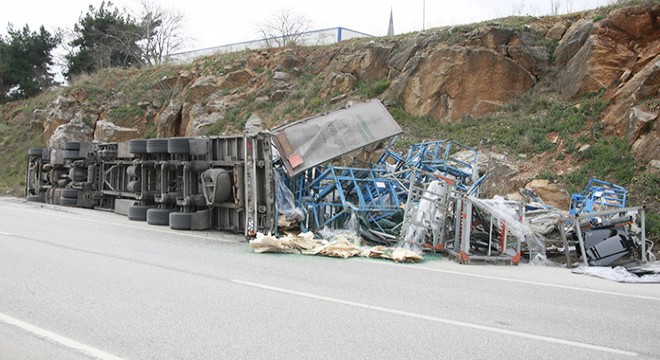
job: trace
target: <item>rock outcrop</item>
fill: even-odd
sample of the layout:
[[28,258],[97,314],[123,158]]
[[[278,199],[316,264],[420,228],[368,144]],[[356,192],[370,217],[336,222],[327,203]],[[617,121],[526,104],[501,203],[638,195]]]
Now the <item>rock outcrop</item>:
[[[221,56],[208,58],[187,66],[176,67],[152,87],[165,89],[162,96],[152,99],[128,99],[114,88],[106,99],[91,103],[92,91],[83,86],[73,87],[55,98],[47,108],[33,112],[32,123],[42,128],[46,141],[55,145],[71,140],[120,141],[149,134],[164,137],[205,135],[211,128],[216,135],[228,129],[238,130],[247,115],[240,111],[260,112],[265,124],[281,123],[312,115],[325,108],[375,95],[415,116],[424,116],[439,122],[453,123],[490,114],[533,89],[542,81],[555,84],[557,92],[570,101],[592,93],[610,102],[601,123],[604,133],[624,137],[630,144],[636,157],[649,160],[657,159],[660,140],[658,133],[660,70],[660,4],[626,7],[610,11],[606,16],[589,14],[582,18],[571,16],[536,19],[521,27],[505,26],[495,22],[484,25],[435,29],[399,37],[346,41],[333,46],[268,49],[243,53],[230,59]],[[489,172],[505,174],[518,173],[516,166],[491,159]],[[116,118],[117,108],[136,117],[134,126],[126,117]],[[514,190],[524,184],[522,179],[515,179],[506,187]],[[272,116],[272,108],[280,106],[279,117]],[[383,87],[376,91],[371,88],[374,84]]]
[[392,85],[389,95],[402,103],[406,111],[417,116],[429,116],[440,121],[449,122],[459,120],[468,115],[478,117],[493,111],[498,107],[515,98],[531,88],[536,82],[533,76],[522,66],[509,58],[503,56],[490,49],[462,47],[444,47],[434,51],[428,56],[419,56],[410,60],[400,76]]

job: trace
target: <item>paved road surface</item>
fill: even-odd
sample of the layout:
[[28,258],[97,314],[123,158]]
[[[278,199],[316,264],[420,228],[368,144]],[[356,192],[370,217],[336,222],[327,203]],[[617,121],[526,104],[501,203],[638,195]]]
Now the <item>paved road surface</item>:
[[354,259],[343,260],[299,255],[253,254],[241,237],[214,232],[180,232],[131,221],[114,213],[30,203],[7,198],[0,200],[0,359],[406,359],[595,359],[660,358],[660,285],[623,284],[571,273],[567,269],[526,266],[459,265],[444,258],[430,257],[423,264],[400,265],[382,260]]

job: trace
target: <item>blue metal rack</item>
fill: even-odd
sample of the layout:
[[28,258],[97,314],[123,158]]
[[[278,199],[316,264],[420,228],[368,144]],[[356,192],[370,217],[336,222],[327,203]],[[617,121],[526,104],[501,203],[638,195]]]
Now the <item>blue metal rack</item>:
[[569,213],[573,216],[585,213],[591,213],[595,211],[604,210],[608,208],[625,208],[626,204],[627,190],[621,186],[597,179],[592,177],[582,193],[576,193],[572,195]]

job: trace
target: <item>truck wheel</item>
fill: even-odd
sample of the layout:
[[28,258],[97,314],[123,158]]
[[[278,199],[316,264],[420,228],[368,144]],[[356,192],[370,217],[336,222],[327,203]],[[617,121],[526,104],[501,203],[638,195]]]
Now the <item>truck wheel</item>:
[[169,214],[169,222],[170,228],[177,230],[190,230],[192,225],[192,220],[191,222],[192,217],[191,213],[177,212],[173,212]]
[[79,159],[80,157],[80,155],[79,150],[64,150],[63,158],[66,159]]
[[147,152],[147,140],[143,139],[131,139],[133,140],[129,140],[128,146],[129,148],[129,152],[133,154],[146,154]]
[[76,199],[78,198],[78,189],[64,188],[66,189],[62,189],[61,193],[61,197],[63,198]]
[[77,199],[71,198],[62,197],[60,200],[60,205],[63,206],[72,207],[76,207],[78,202]]
[[51,150],[48,148],[43,148],[42,151],[42,163],[48,163],[50,162],[50,158]]
[[28,151],[28,155],[35,156],[37,155],[42,156],[43,154],[43,149],[41,148],[30,148]]
[[147,153],[153,154],[162,153],[167,153],[168,151],[168,139],[148,139],[147,142],[146,147]]
[[189,143],[190,138],[180,137],[173,138],[168,138],[168,153],[173,154],[190,154],[190,141]]
[[146,220],[148,224],[153,225],[169,225],[169,217],[170,213],[174,212],[174,209],[162,209],[152,208],[146,211]]
[[134,206],[130,206],[128,209],[128,219],[134,221],[146,221],[146,218],[147,210],[151,208],[147,206],[135,205]]
[[80,147],[80,142],[76,141],[70,141],[64,143],[63,148],[65,150],[74,150],[79,151]]

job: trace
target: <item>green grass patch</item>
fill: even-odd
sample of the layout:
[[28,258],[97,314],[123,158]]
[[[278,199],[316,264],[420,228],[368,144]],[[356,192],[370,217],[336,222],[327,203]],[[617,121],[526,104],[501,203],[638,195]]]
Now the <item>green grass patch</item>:
[[357,93],[367,98],[373,98],[378,96],[384,92],[391,85],[391,80],[387,79],[388,78],[384,78],[371,82],[367,83],[363,82],[359,82],[356,87]]
[[581,191],[591,177],[595,177],[599,179],[615,183],[623,186],[630,183],[635,172],[635,160],[630,151],[630,145],[623,139],[615,137],[607,137],[600,139],[584,152],[579,154],[578,158],[584,162],[581,168],[567,175],[564,179],[570,193]]

